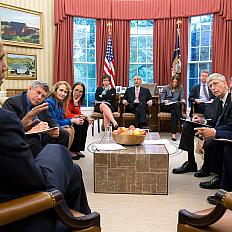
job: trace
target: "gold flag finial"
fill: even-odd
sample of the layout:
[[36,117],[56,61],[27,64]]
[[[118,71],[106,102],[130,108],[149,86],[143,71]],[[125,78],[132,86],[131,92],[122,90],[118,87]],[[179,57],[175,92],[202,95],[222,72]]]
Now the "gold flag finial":
[[182,22],[178,17],[178,19],[176,23],[177,25],[177,29],[180,29],[180,25]]
[[108,34],[111,35],[112,33],[112,21],[108,21],[107,24],[108,30]]

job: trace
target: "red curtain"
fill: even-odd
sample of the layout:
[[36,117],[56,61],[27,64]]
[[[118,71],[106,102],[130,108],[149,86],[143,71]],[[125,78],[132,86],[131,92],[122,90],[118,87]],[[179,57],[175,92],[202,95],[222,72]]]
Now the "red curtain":
[[[129,77],[129,73],[130,45],[130,21],[122,21],[112,20],[112,43],[113,51],[115,62],[116,85],[127,86],[129,82],[128,75]],[[97,69],[96,67],[97,73],[97,85],[100,86],[101,84],[101,76],[103,73],[104,65],[104,61],[107,43],[108,35],[108,31],[107,24],[108,20],[96,20],[96,56],[97,58],[96,63]]]
[[171,0],[171,17],[176,17],[174,18],[181,17],[189,17],[199,15],[203,15],[218,12],[220,12],[221,8],[221,1],[219,0]]
[[103,74],[104,66],[104,60],[106,49],[108,37],[107,20],[96,20],[96,72],[97,82],[97,86],[101,86],[102,85],[101,80],[101,75]]
[[73,17],[69,16],[66,16],[68,17],[61,22],[55,25],[55,44],[54,65],[54,76],[53,83],[55,83],[61,80],[65,80],[66,81],[71,85],[73,85],[74,80],[73,59]]
[[114,20],[112,22],[112,39],[113,49],[115,61],[116,81],[116,85],[124,86],[128,86],[129,82],[129,72],[130,52],[130,21]]
[[226,20],[221,16],[218,14],[214,14],[213,21],[213,30],[212,51],[212,70],[213,72],[217,72],[223,74],[228,80],[232,75],[232,64],[231,66],[232,60],[232,21]]
[[[176,39],[177,27],[176,23],[177,19],[165,19],[163,20],[155,20],[154,24],[153,57],[154,61],[153,63],[154,71],[154,81],[161,85],[169,84],[171,76],[171,62],[175,46]],[[182,71],[181,75],[182,79],[182,83],[186,89],[187,69],[187,64],[188,56],[187,58],[188,50],[188,18],[179,18],[182,22],[180,28],[180,46],[182,65]]]

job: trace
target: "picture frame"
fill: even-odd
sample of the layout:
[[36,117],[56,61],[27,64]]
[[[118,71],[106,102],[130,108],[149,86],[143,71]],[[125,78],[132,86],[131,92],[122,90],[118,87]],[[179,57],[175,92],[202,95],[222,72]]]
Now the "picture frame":
[[122,86],[116,86],[115,88],[116,90],[116,94],[120,94],[121,92],[121,90]]
[[43,42],[42,19],[42,13],[36,11],[25,9],[19,7],[11,6],[6,4],[0,3],[0,25],[1,29],[0,32],[0,36],[4,43],[4,44],[8,45],[28,47],[41,48],[43,47]]
[[36,54],[29,54],[13,52],[7,52],[6,55],[6,60],[8,67],[7,75],[6,79],[13,80],[33,80],[37,79],[37,58]]

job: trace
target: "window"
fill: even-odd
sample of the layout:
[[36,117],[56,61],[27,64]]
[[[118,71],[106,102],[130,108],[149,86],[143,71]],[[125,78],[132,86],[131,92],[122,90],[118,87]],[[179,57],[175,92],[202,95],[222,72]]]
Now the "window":
[[188,73],[188,93],[194,85],[195,85],[199,82],[199,78],[201,70],[205,69],[209,70],[210,74],[212,70],[212,26],[213,16],[211,15],[205,15],[203,16],[191,17],[190,22],[189,41],[189,50]]
[[129,82],[129,86],[133,85],[133,77],[136,75],[142,76],[143,82],[153,83],[154,82],[153,75],[153,23],[154,25],[153,20],[133,20],[131,21],[130,30],[130,59]]
[[74,82],[80,81],[84,83],[86,88],[85,106],[89,107],[93,106],[93,102],[95,98],[96,82],[96,37],[95,33],[96,29],[96,23],[94,19],[78,18],[74,16],[74,45],[73,49],[74,69]]

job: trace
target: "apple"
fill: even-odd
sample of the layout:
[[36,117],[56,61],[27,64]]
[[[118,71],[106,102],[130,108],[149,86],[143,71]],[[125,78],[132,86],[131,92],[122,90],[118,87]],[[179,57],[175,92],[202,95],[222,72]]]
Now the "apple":
[[134,125],[130,125],[129,128],[129,130],[135,130],[135,126]]

